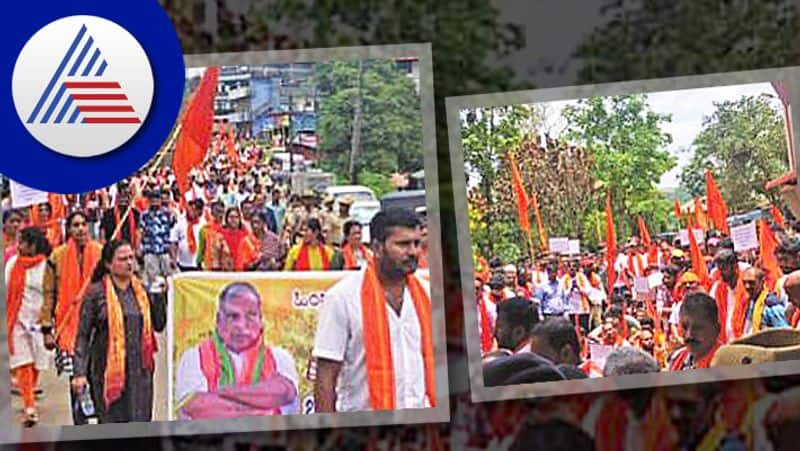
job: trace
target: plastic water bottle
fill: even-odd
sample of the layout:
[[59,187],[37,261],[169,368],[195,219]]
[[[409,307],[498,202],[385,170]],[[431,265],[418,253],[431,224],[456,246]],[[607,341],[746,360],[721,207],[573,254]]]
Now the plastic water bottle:
[[85,385],[79,398],[80,407],[83,413],[86,417],[90,417],[95,415],[95,409],[88,385]]

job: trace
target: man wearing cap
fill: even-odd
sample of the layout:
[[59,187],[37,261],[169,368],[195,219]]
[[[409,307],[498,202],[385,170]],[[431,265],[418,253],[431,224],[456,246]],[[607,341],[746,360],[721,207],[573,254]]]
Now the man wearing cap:
[[503,278],[505,290],[506,291],[516,296],[517,289],[518,275],[516,266],[512,264],[507,264],[503,269]]
[[724,249],[717,253],[714,260],[716,265],[720,272],[720,279],[714,282],[709,294],[716,301],[721,329],[720,338],[723,343],[727,343],[739,338],[744,334],[747,310],[749,303],[748,294],[743,283],[736,254],[732,250]]
[[[319,213],[319,217],[323,230],[323,235],[326,243],[338,245],[341,244],[341,240],[336,231],[337,225],[340,229],[343,224],[337,224],[336,215],[333,209],[335,202],[335,198],[331,195],[327,195],[323,200],[323,210]],[[336,237],[336,242],[333,241]]]
[[167,277],[172,271],[173,264],[170,253],[170,232],[176,222],[175,217],[163,206],[163,198],[160,191],[154,190],[149,192],[149,209],[141,215],[139,228],[142,232],[141,252],[143,256],[144,265],[143,280],[145,286],[149,288],[158,277]]
[[339,213],[337,214],[331,212],[330,219],[330,239],[332,244],[338,246],[342,245],[344,240],[343,231],[343,224],[351,218],[350,213],[350,209],[354,201],[352,197],[348,195],[338,200]]
[[670,356],[668,365],[669,371],[677,371],[691,369],[708,368],[717,350],[722,345],[721,336],[721,330],[717,308],[717,304],[713,298],[703,293],[690,294],[681,304],[679,316],[685,346],[677,350]]

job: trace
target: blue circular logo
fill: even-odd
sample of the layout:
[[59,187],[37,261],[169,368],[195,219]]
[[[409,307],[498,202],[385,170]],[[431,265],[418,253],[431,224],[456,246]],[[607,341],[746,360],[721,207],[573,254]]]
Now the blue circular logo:
[[5,103],[14,107],[5,109],[6,150],[4,158],[0,158],[0,173],[24,185],[44,191],[63,193],[85,192],[110,185],[130,175],[150,160],[168,140],[179,112],[184,90],[185,70],[181,46],[174,28],[166,13],[155,0],[139,0],[134,7],[128,3],[87,0],[78,3],[49,0],[32,8],[25,4],[13,3],[11,16],[16,18],[2,29],[8,44],[3,75]]

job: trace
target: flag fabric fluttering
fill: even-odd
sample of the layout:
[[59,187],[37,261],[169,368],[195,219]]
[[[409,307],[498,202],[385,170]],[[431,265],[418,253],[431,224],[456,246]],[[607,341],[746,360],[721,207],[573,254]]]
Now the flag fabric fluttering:
[[679,199],[675,199],[674,204],[674,210],[675,216],[679,224],[683,223],[682,222],[682,213],[680,204],[678,200]]
[[651,243],[651,238],[645,221],[643,217],[639,215],[638,220],[638,224],[640,240],[644,246],[650,246],[652,242]]
[[522,230],[526,232],[527,237],[530,239],[531,233],[528,211],[529,200],[518,170],[517,164],[513,154],[509,151],[509,163],[512,175],[512,182],[517,202],[517,208],[520,226]]
[[238,167],[239,163],[239,158],[238,153],[235,147],[235,140],[234,129],[232,124],[228,124],[226,138],[226,145],[228,156],[230,160],[233,167]]
[[[694,221],[697,227],[702,229],[706,231],[709,229],[708,218],[707,212],[706,212],[700,199],[695,197],[694,202]],[[688,214],[687,217],[691,217]]]
[[204,160],[210,143],[214,116],[214,109],[213,105],[220,71],[220,67],[208,67],[205,72],[196,90],[191,97],[184,113],[182,124],[176,143],[172,164],[177,183],[181,193],[187,193],[190,188],[188,177],[190,171]]
[[728,211],[727,207],[710,170],[706,169],[705,174],[707,193],[706,200],[707,204],[708,214],[713,223],[715,228],[723,232],[727,235],[731,234],[727,223]]
[[766,219],[762,218],[759,222],[759,243],[760,247],[759,252],[761,266],[767,275],[765,281],[767,289],[774,290],[776,282],[783,276],[775,252],[778,242]]
[[609,291],[613,290],[617,276],[615,266],[617,252],[617,248],[615,231],[612,204],[611,203],[611,196],[610,192],[607,192],[606,199],[606,255],[607,265],[608,287]]
[[707,266],[694,234],[694,231],[690,220],[688,231],[688,236],[690,247],[690,254],[692,266],[692,271],[697,275],[700,280],[700,284],[707,289],[710,289],[711,278],[710,277]]
[[770,210],[773,221],[780,227],[784,229],[786,228],[786,221],[784,216],[779,208],[773,205]]

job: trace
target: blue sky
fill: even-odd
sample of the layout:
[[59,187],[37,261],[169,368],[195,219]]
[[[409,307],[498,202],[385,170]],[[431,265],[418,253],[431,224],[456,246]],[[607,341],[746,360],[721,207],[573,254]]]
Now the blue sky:
[[[663,130],[672,135],[673,141],[668,150],[679,159],[676,168],[664,175],[659,186],[663,188],[676,188],[679,184],[679,177],[681,170],[691,159],[691,152],[681,152],[682,149],[689,148],[694,139],[702,129],[703,118],[710,115],[715,111],[714,102],[720,102],[739,99],[743,96],[766,94],[772,95],[770,101],[775,108],[782,111],[781,103],[774,91],[770,83],[751,84],[659,92],[648,94],[648,102],[654,112],[672,114],[672,121],[662,125]],[[547,102],[547,122],[557,125],[556,130],[566,125],[560,115],[563,108],[567,105],[576,103],[576,99],[567,101]]]

